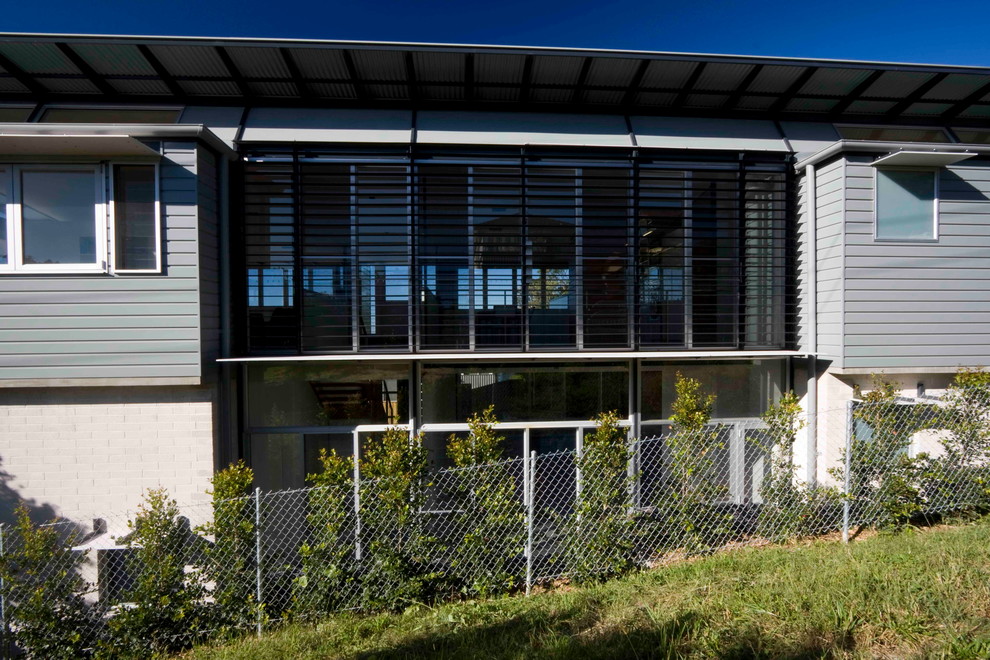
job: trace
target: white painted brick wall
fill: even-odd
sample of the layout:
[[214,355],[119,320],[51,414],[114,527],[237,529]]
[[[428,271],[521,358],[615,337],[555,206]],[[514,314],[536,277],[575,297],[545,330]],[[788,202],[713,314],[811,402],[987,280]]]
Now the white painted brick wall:
[[148,488],[165,487],[180,504],[197,504],[205,502],[214,465],[214,393],[211,388],[177,387],[109,387],[0,390],[0,521],[9,521],[18,500],[23,500],[42,517],[57,515],[87,523],[94,517],[120,518],[134,511]]

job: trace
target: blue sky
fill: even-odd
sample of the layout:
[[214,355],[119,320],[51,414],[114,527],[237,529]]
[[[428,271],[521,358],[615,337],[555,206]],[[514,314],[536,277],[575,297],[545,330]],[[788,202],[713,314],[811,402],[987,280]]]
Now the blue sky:
[[959,64],[990,66],[990,1],[963,0],[944,2],[827,0],[823,2],[698,0],[674,2],[639,0],[503,0],[484,2],[468,0],[354,0],[350,2],[289,0],[243,0],[236,2],[161,0],[155,2],[128,0],[49,0],[45,2],[7,2],[0,31],[25,32],[270,37],[531,45],[722,53]]

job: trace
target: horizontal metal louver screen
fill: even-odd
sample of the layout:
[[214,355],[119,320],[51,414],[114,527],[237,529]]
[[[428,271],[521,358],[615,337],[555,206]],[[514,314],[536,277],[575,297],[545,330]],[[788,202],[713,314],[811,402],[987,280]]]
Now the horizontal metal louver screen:
[[299,151],[249,154],[243,166],[244,325],[247,354],[442,351],[566,351],[624,349],[784,349],[788,314],[788,196],[784,162],[747,159],[681,162],[676,160],[589,152],[514,156],[439,151],[412,155],[369,150],[333,154]]

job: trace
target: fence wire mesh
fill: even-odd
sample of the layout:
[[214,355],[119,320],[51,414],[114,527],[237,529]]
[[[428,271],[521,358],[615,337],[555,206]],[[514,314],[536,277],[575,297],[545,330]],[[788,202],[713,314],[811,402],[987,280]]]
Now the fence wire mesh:
[[12,639],[38,657],[142,657],[285,622],[315,619],[337,611],[398,609],[415,602],[511,592],[562,579],[600,579],[639,566],[655,566],[677,558],[724,548],[839,532],[847,536],[861,526],[899,526],[921,517],[990,506],[990,405],[985,393],[950,392],[944,399],[861,401],[812,417],[804,415],[782,427],[755,420],[714,423],[692,431],[666,426],[653,438],[620,440],[621,451],[601,458],[587,435],[583,450],[537,454],[470,467],[431,471],[418,481],[415,492],[399,502],[384,480],[352,479],[348,485],[270,492],[182,508],[160,493],[133,516],[109,516],[91,524],[63,521],[38,526],[27,523],[0,528],[0,606],[8,654]]

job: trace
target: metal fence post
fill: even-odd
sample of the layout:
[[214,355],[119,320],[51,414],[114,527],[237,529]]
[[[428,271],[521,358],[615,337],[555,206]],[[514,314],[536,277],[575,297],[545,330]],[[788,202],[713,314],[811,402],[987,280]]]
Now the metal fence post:
[[536,452],[532,451],[529,455],[524,455],[524,469],[526,476],[525,483],[526,487],[524,495],[526,507],[526,520],[527,534],[525,554],[526,560],[526,596],[530,595],[533,581],[533,545],[534,513],[535,471]]
[[359,562],[362,558],[361,534],[362,530],[360,514],[360,470],[359,463],[360,441],[359,432],[355,430],[353,433],[353,483],[355,526],[355,533],[354,537],[355,547],[355,560]]
[[580,466],[580,461],[583,457],[583,428],[578,428],[576,432],[575,443],[576,456],[575,467],[575,511],[577,511],[577,519],[580,520],[580,507],[583,485],[583,475]]
[[[9,629],[5,594],[6,590],[6,584],[4,579],[0,576],[0,625],[3,625],[0,629],[0,635],[2,635],[2,642],[0,642],[0,657],[5,658],[10,657],[9,638]],[[5,535],[6,525],[0,522],[0,558],[5,557]]]
[[256,546],[255,550],[256,570],[256,590],[257,612],[256,633],[261,637],[263,625],[263,600],[262,577],[262,565],[261,508],[260,504],[261,494],[260,486],[255,488],[255,534]]
[[843,517],[842,538],[844,543],[849,543],[850,511],[851,504],[850,499],[851,448],[853,432],[853,408],[854,402],[850,399],[846,404],[845,443],[843,496]]

